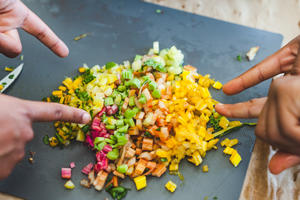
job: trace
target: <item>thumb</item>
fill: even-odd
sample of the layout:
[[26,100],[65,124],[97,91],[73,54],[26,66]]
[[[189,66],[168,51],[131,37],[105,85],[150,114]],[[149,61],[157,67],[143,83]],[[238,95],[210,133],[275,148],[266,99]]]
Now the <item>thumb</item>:
[[269,163],[269,168],[270,172],[274,174],[278,174],[287,169],[297,165],[300,164],[300,156],[293,154],[287,153],[280,151],[278,151],[271,159]]
[[32,121],[65,121],[77,123],[84,124],[88,123],[91,119],[90,115],[86,111],[76,108],[56,103],[37,102],[33,101],[25,101],[28,110],[29,116]]
[[298,47],[298,50],[296,58],[292,68],[290,74],[295,75],[300,75],[300,44]]

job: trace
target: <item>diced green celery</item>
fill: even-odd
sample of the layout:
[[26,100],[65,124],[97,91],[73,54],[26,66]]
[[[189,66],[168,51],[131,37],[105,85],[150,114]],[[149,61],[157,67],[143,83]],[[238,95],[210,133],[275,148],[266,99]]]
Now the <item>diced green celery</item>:
[[120,87],[119,85],[117,89],[121,92],[125,91],[126,89],[127,88],[123,85],[120,85]]
[[105,126],[106,128],[107,129],[111,130],[115,129],[115,125],[107,125]]
[[155,89],[152,93],[152,96],[155,98],[160,98],[161,96],[161,94],[159,90]]
[[122,100],[122,98],[120,94],[118,94],[115,99],[115,101],[114,99],[115,104],[120,105],[120,103]]
[[117,168],[117,171],[123,174],[127,172],[128,168],[129,167],[125,164],[121,164],[123,165],[119,165]]
[[139,99],[138,98],[139,103],[144,104],[147,102],[146,96],[143,94],[142,93]]
[[110,69],[116,66],[117,64],[113,62],[110,62],[106,63],[105,67],[106,69]]
[[126,133],[128,130],[128,125],[125,125],[123,126],[118,129],[117,130],[118,133]]
[[124,120],[126,124],[127,124],[131,127],[134,127],[135,125],[134,121],[131,117],[130,119],[126,119]]
[[113,105],[114,103],[113,98],[112,97],[109,97],[105,98],[104,102],[105,106]]
[[125,80],[131,80],[133,78],[133,74],[131,70],[123,70],[122,73],[122,79]]
[[117,149],[113,149],[113,150],[107,153],[107,158],[111,160],[116,160],[119,156],[119,150]]
[[98,145],[97,144],[102,142],[106,139],[103,137],[96,137],[94,140],[94,145]]
[[135,96],[131,96],[129,99],[129,106],[132,106],[130,107],[135,106]]
[[155,81],[152,81],[148,82],[149,89],[152,91],[155,89],[156,89],[157,85]]

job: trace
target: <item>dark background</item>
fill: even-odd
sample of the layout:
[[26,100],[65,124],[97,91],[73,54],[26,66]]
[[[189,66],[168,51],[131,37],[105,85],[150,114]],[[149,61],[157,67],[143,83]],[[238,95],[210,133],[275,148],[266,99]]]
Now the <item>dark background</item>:
[[[202,74],[210,74],[214,78],[224,83],[243,72],[280,48],[282,39],[281,35],[237,25],[141,2],[136,0],[24,0],[25,4],[44,20],[70,48],[70,55],[64,59],[58,58],[34,38],[21,31],[21,37],[23,45],[24,69],[17,81],[7,90],[7,94],[26,99],[35,100],[40,100],[58,86],[65,76],[75,76],[78,67],[86,62],[90,67],[96,64],[102,65],[109,61],[120,62],[133,59],[136,54],[144,54],[151,47],[153,41],[159,41],[162,49],[173,45],[182,50],[185,56],[185,64],[190,64],[198,67],[198,72]],[[15,169],[9,178],[0,182],[0,192],[10,193],[30,200],[51,199],[103,199],[110,195],[105,192],[98,192],[93,189],[86,189],[79,186],[79,182],[84,176],[80,173],[81,168],[94,158],[93,154],[83,144],[73,144],[62,150],[58,148],[52,149],[42,143],[42,137],[46,134],[51,136],[55,133],[51,123],[34,123],[35,138],[27,146],[27,156]],[[147,181],[148,187],[140,192],[136,192],[133,181],[125,180],[124,185],[132,188],[126,199],[202,199],[207,195],[211,200],[215,195],[219,199],[238,199],[250,157],[255,138],[253,128],[246,127],[229,135],[228,138],[237,138],[241,141],[237,148],[241,155],[243,160],[236,169],[222,153],[223,148],[208,153],[203,162],[210,167],[209,173],[202,173],[202,167],[196,167],[185,161],[180,165],[180,170],[185,178],[183,183],[175,176],[165,175],[161,178],[148,177]],[[221,92],[212,92],[214,97],[221,102],[228,103],[243,101],[253,98],[266,95],[269,82],[265,82],[236,96],[228,97]],[[60,178],[60,168],[68,166],[71,161],[75,161],[77,167],[72,171],[72,179],[76,186],[76,190],[70,191],[65,190],[63,186],[65,181]],[[254,61],[249,62],[243,57],[242,63],[235,60],[238,54],[244,55],[252,47],[257,45],[261,47]],[[17,66],[21,61],[0,56],[0,62],[1,66]],[[178,187],[174,194],[169,193],[163,186],[170,179],[177,183]],[[33,165],[28,163],[28,150],[36,151],[35,161]],[[73,38],[83,33],[90,33],[89,37],[74,42]],[[6,73],[1,67],[0,78],[4,77]],[[155,13],[158,8],[162,10],[162,14]]]

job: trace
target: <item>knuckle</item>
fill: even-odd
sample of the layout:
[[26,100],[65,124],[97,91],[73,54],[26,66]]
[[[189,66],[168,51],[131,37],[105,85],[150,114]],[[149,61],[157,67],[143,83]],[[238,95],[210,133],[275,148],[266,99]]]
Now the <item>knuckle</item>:
[[63,108],[62,107],[58,105],[54,110],[54,117],[57,119],[61,119],[63,116]]
[[30,129],[26,131],[25,135],[26,135],[25,139],[27,140],[25,141],[31,141],[33,139],[34,135],[34,133],[32,129]]

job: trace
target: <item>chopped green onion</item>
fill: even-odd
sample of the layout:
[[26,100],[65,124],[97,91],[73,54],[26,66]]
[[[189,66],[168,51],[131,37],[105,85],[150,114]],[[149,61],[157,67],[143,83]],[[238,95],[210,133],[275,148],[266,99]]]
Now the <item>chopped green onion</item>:
[[123,165],[119,165],[117,168],[117,171],[123,174],[125,174],[127,172],[128,168],[129,167],[125,164],[121,164]]
[[152,93],[152,96],[155,98],[160,98],[161,96],[161,94],[159,90],[155,89]]
[[161,158],[160,160],[163,162],[167,162],[168,161],[167,158]]
[[237,60],[241,62],[242,60],[242,59],[241,55],[237,55]]
[[146,131],[144,134],[145,137],[150,137],[150,138],[154,136],[150,135],[152,134]]
[[130,107],[135,106],[135,97],[133,96],[132,95],[129,99],[129,106],[132,106]]
[[112,97],[109,97],[105,98],[104,102],[105,106],[113,105],[114,103],[113,98]]
[[113,62],[110,62],[106,63],[105,67],[106,69],[110,69],[116,66],[117,64]]
[[107,158],[111,160],[116,160],[119,156],[119,150],[117,149],[113,149],[113,150],[107,153]]

